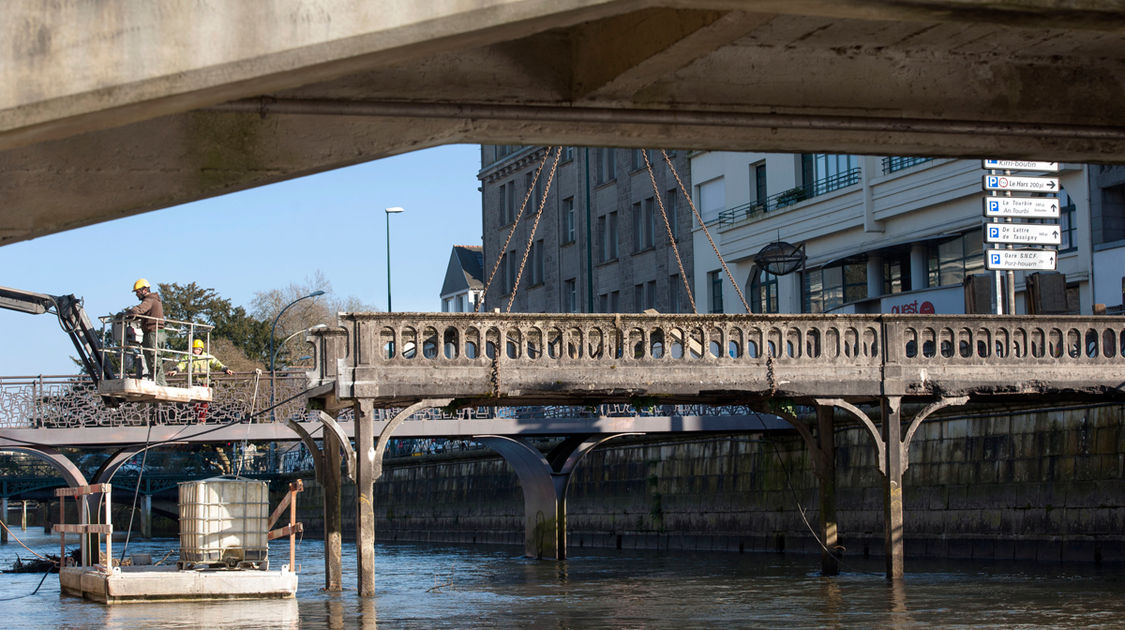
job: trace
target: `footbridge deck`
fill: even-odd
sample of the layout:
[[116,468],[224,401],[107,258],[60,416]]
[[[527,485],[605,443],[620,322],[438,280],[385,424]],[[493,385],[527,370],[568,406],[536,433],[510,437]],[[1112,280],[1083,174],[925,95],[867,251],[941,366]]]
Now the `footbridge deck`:
[[471,405],[689,402],[727,404],[779,397],[797,401],[838,398],[855,402],[872,401],[888,396],[923,398],[953,397],[1125,396],[1125,319],[1114,317],[863,315],[594,315],[341,313],[338,327],[314,331],[307,339],[313,344],[316,368],[309,373],[310,383],[331,407],[363,399],[377,407],[402,406],[424,399],[447,398]]

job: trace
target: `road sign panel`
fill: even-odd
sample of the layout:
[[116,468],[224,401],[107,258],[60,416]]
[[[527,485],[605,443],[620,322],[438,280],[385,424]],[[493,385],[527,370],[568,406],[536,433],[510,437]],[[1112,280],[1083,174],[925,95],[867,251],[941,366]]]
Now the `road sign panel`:
[[985,251],[986,270],[1056,270],[1057,252],[1053,250],[1008,249],[990,249]]
[[985,190],[1055,193],[1059,190],[1059,178],[1041,177],[1030,177],[995,175],[986,175],[983,179],[983,185]]
[[984,197],[984,213],[986,217],[993,218],[1011,217],[1022,218],[1058,218],[1060,213],[1058,199],[1050,197],[1031,198],[1021,197]]
[[1056,245],[1061,244],[1061,232],[1058,225],[1044,224],[994,223],[988,223],[985,230],[985,241],[991,243],[1012,243],[1023,244]]
[[998,170],[1020,170],[1033,171],[1056,172],[1059,170],[1059,162],[1053,162],[1027,161],[1013,160],[984,159],[983,162],[983,167],[987,169]]

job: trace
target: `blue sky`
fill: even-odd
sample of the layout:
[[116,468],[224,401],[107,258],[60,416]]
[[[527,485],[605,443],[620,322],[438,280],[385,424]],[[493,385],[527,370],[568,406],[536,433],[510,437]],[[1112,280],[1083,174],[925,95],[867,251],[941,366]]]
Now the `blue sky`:
[[[319,270],[327,278],[336,297],[352,296],[383,311],[387,307],[386,228],[384,207],[402,206],[407,212],[390,216],[393,310],[398,311],[440,311],[439,295],[452,245],[481,243],[481,200],[476,177],[480,164],[479,145],[451,145],[406,154],[0,247],[0,285],[55,295],[71,293],[83,298],[91,320],[137,303],[130,289],[137,278],[145,277],[154,285],[161,282],[195,282],[250,310],[254,293],[305,281]],[[73,347],[53,316],[0,310],[0,376],[76,373]]]

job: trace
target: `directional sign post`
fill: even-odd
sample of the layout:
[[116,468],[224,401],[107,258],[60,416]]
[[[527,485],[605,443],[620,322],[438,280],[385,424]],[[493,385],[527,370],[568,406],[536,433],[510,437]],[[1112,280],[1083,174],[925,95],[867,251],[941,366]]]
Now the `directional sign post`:
[[985,240],[989,243],[1006,243],[1036,245],[1059,245],[1061,241],[1061,233],[1058,225],[1046,224],[988,223],[985,230]]
[[1053,250],[1005,249],[991,249],[986,251],[986,269],[991,270],[1056,270],[1057,253]]

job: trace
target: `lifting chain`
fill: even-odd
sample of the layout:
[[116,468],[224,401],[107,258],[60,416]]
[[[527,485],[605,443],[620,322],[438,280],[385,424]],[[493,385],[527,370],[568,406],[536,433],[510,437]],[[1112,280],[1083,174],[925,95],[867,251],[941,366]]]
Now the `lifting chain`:
[[[548,147],[544,155],[542,160],[536,170],[533,178],[515,219],[504,243],[500,250],[501,254],[506,250],[518,226],[528,202],[531,197],[544,166],[551,152],[552,147]],[[503,255],[499,255],[488,277],[481,295],[474,308],[474,312],[479,312],[481,306],[503,259]]]
[[[506,311],[510,313],[534,240],[538,225],[544,209],[562,152],[562,146],[556,148],[554,160],[544,188],[543,194],[539,202],[535,217],[529,233],[527,242],[515,280],[512,287]],[[548,148],[548,157],[552,149]]]
[[654,194],[656,200],[662,217],[668,239],[674,253],[679,270],[680,276],[683,282],[691,307],[692,313],[697,313],[697,307],[683,265],[676,241],[674,237],[670,223],[665,210],[661,195],[656,182],[652,166],[648,156],[648,149],[642,151],[642,152]]
[[684,185],[682,181],[665,150],[660,150],[665,161],[668,165],[680,189],[711,246],[730,282],[738,296],[747,314],[752,312],[742,291],[734,280],[724,259],[717,247],[707,227]]

